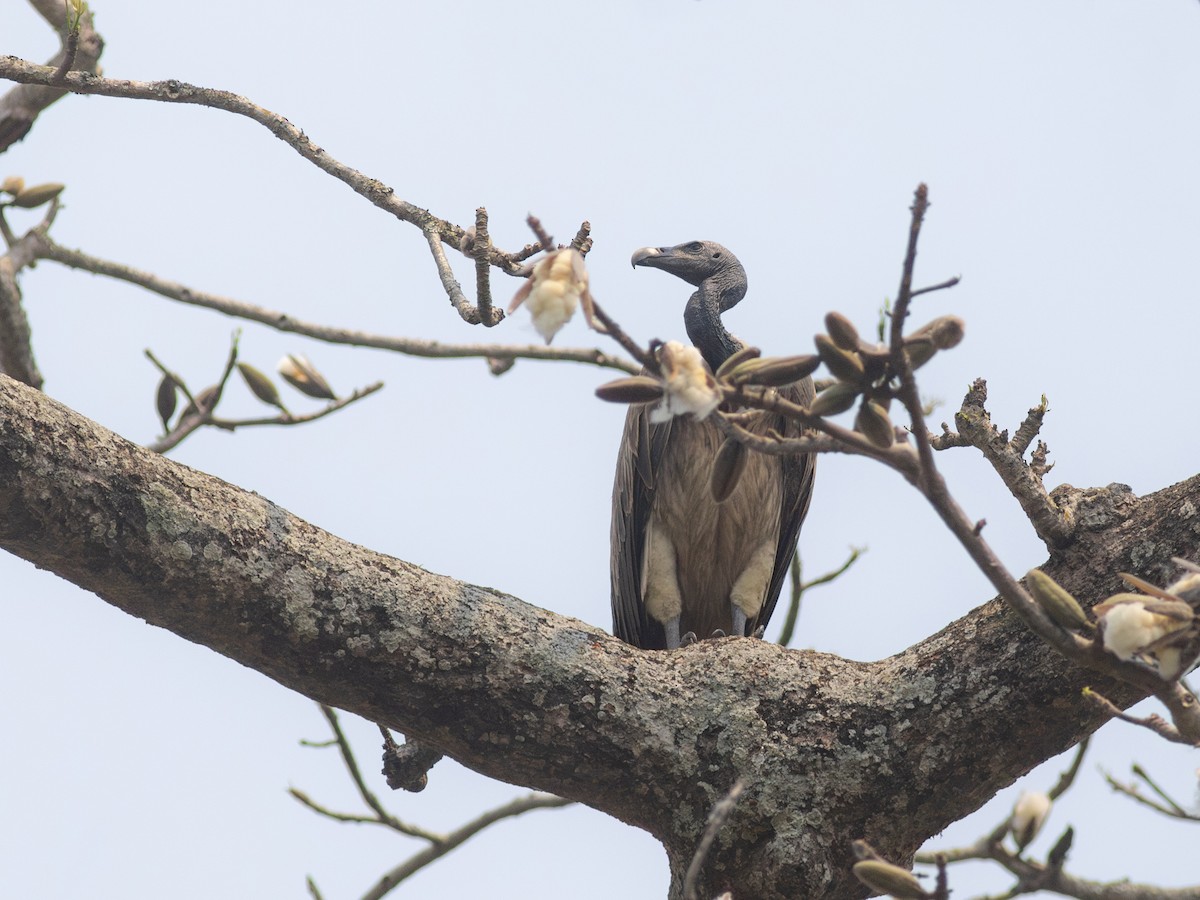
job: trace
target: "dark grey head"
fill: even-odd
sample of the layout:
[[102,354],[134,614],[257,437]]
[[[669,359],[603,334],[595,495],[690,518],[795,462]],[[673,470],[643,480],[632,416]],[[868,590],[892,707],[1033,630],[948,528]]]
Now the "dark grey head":
[[645,247],[636,251],[631,258],[632,265],[661,269],[696,287],[684,311],[684,321],[689,336],[714,370],[732,353],[740,347],[740,343],[725,329],[720,317],[739,302],[746,294],[748,284],[745,271],[736,257],[724,246],[712,241],[693,241],[671,247]]
[[670,247],[644,247],[634,253],[631,260],[633,267],[642,266],[661,269],[697,287],[706,280],[714,277],[724,284],[740,282],[744,285],[746,281],[745,271],[736,257],[724,246],[712,241],[693,241]]

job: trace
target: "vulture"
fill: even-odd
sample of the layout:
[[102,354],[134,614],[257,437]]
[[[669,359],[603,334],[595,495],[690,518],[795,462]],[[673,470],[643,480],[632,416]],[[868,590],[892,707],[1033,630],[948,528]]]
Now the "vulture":
[[[611,533],[611,588],[614,635],[644,649],[673,649],[698,637],[760,635],[776,605],[810,500],[815,462],[813,455],[786,457],[749,452],[737,486],[720,502],[714,499],[711,481],[714,459],[724,439],[714,422],[679,415],[662,422],[651,422],[652,403],[629,407],[615,473]],[[716,242],[695,241],[671,247],[645,247],[633,253],[632,265],[660,269],[696,287],[683,312],[687,334],[713,372],[744,345],[726,330],[720,316],[743,299],[748,287],[745,271],[736,257]],[[761,414],[747,426],[752,432],[798,436],[802,429],[776,415]],[[780,390],[788,398],[808,406],[815,392],[810,377]]]

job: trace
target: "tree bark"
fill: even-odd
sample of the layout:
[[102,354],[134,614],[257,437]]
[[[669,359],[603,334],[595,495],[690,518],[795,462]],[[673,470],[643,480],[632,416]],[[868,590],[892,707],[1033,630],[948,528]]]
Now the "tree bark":
[[[114,606],[256,669],[293,690],[431,743],[482,774],[576,799],[654,834],[667,848],[672,870],[671,897],[677,897],[709,809],[740,776],[748,786],[704,866],[702,897],[731,889],[737,898],[861,897],[866,891],[850,877],[850,840],[863,836],[895,862],[905,862],[924,840],[976,808],[1017,777],[1101,725],[1102,717],[1079,699],[1086,683],[1124,706],[1140,698],[1139,692],[1073,668],[1033,637],[1006,607],[994,600],[897,656],[868,664],[741,638],[703,642],[673,653],[639,651],[584,623],[532,606],[501,592],[456,581],[341,540],[258,496],[138,447],[16,381],[0,375],[0,546],[93,592]],[[1118,569],[1161,579],[1157,564],[1194,551],[1200,538],[1199,477],[1139,500],[1120,486],[1077,494],[1077,519],[1088,529],[1046,568],[1088,605],[1119,589]],[[897,584],[905,595],[880,601],[920,603],[920,584]]]

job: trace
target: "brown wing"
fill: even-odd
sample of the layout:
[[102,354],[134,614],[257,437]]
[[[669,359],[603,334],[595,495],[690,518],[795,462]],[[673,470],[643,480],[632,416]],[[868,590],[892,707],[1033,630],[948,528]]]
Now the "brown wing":
[[614,484],[610,542],[611,599],[614,635],[629,643],[647,649],[665,649],[665,637],[661,625],[647,616],[642,599],[642,572],[646,533],[655,491],[655,475],[671,432],[671,421],[661,424],[649,423],[651,405],[631,406],[628,412],[618,458]]
[[[780,531],[774,567],[762,608],[758,616],[747,624],[747,635],[752,635],[758,628],[766,626],[774,610],[795,551],[800,528],[808,510],[813,488],[816,457],[810,453],[802,456],[784,458],[782,475],[783,483],[780,514]],[[815,394],[812,378],[808,378],[779,391],[785,398],[804,406],[809,406]],[[799,426],[781,419],[778,430],[787,437],[799,437],[803,432]]]

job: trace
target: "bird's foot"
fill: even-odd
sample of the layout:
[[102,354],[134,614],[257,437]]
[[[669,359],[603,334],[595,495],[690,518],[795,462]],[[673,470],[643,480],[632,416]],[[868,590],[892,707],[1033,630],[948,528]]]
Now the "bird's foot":
[[747,615],[737,603],[732,604],[732,625],[731,634],[740,637],[745,636],[746,632]]
[[678,646],[681,648],[689,646],[698,642],[698,638],[694,632],[690,631],[683,635]]
[[758,639],[764,639],[765,633],[765,625],[759,625],[754,631],[751,637]]
[[727,637],[727,634],[721,629],[715,629],[710,636],[710,639],[714,639]]

